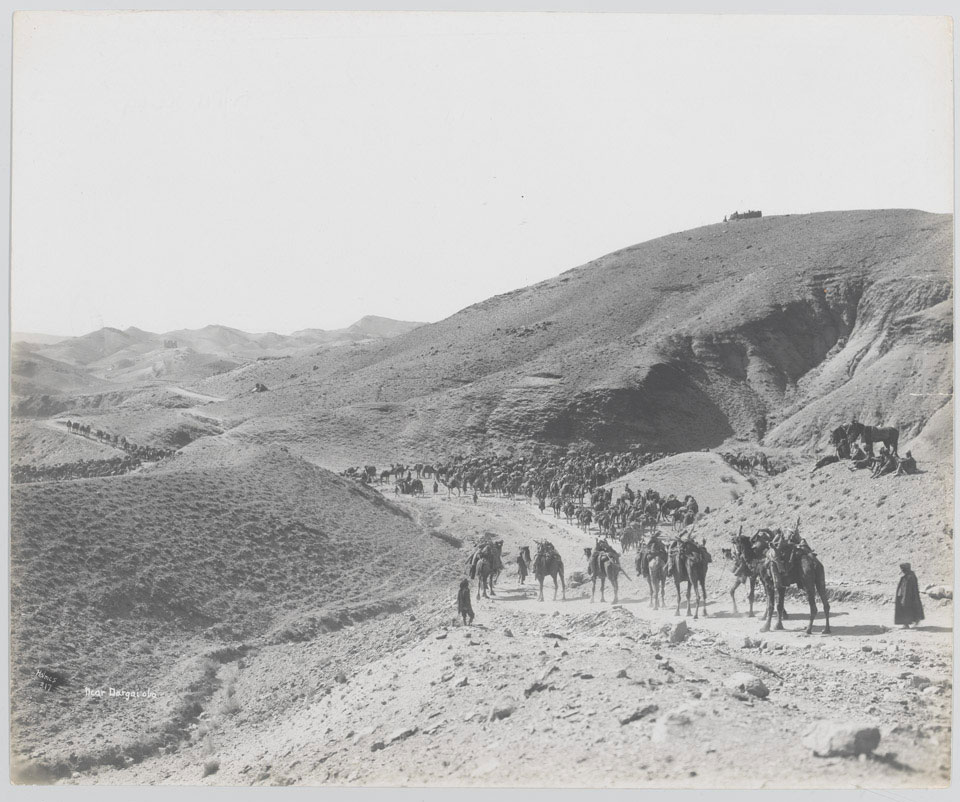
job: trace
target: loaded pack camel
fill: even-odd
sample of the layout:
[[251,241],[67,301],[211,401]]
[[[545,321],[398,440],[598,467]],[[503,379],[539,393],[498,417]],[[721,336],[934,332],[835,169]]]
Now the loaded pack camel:
[[665,605],[665,588],[666,572],[668,560],[666,550],[659,538],[655,535],[640,546],[635,564],[638,574],[647,579],[650,593],[650,606],[656,610]]
[[735,597],[735,592],[740,585],[748,585],[749,618],[754,616],[755,587],[762,571],[764,560],[763,547],[762,542],[758,540],[759,533],[752,539],[742,535],[742,526],[738,535],[732,539],[732,548],[722,548],[723,557],[733,562],[732,570],[734,581],[728,592],[731,598],[734,614],[738,614],[738,610]]
[[601,584],[601,602],[605,602],[605,584],[609,580],[614,592],[613,604],[618,604],[618,579],[620,572],[629,580],[630,578],[620,564],[618,554],[604,541],[598,540],[596,548],[592,549],[588,547],[584,549],[588,562],[588,574],[592,579],[591,604],[595,599],[596,582],[599,577]]
[[495,595],[494,585],[497,577],[502,569],[502,555],[503,539],[488,544],[482,548],[479,556],[471,570],[471,579],[475,573],[478,581],[477,588],[477,597],[479,601],[482,590],[483,597],[488,598],[488,590],[491,595]]
[[545,576],[551,576],[555,587],[554,600],[556,600],[557,592],[557,580],[559,576],[564,601],[565,597],[564,566],[560,555],[549,541],[536,541],[537,549],[533,564],[534,575],[539,584],[539,601],[544,601],[543,594],[543,584]]
[[830,634],[829,613],[830,609],[825,582],[825,571],[821,562],[800,537],[798,520],[796,527],[785,537],[778,537],[767,551],[760,575],[767,597],[765,622],[760,631],[770,631],[776,599],[777,621],[775,629],[782,630],[785,615],[783,607],[785,590],[794,584],[806,594],[809,606],[809,620],[805,633],[812,634],[814,621],[817,613],[816,596],[819,596],[824,610],[825,622],[823,633]]
[[711,559],[703,543],[698,544],[690,538],[686,539],[680,538],[673,546],[668,556],[668,572],[674,579],[677,595],[677,605],[675,614],[679,616],[681,599],[680,588],[681,582],[687,582],[687,616],[691,615],[691,587],[696,595],[696,606],[693,613],[694,620],[698,618],[701,605],[705,616],[707,615],[705,581],[708,565]]

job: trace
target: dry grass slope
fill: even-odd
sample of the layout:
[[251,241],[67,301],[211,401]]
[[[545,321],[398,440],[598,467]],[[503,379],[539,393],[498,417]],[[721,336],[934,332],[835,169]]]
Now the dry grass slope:
[[[81,765],[137,759],[158,746],[175,746],[205,693],[212,693],[220,663],[232,661],[254,644],[307,638],[378,610],[376,602],[413,596],[448,570],[450,546],[425,534],[410,518],[375,493],[294,458],[280,448],[243,447],[211,441],[188,449],[165,465],[125,477],[14,487],[12,497],[11,588],[13,725],[18,759],[60,774]],[[83,699],[84,686],[158,690],[158,699],[142,703],[111,699]],[[38,667],[61,671],[69,677],[70,687],[58,693],[43,691],[33,676]],[[90,705],[99,705],[101,715],[90,716]]]

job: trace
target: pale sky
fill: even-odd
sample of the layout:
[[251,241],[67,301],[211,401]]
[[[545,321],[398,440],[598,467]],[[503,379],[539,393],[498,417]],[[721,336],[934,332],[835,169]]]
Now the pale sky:
[[733,209],[762,209],[765,215],[844,209],[907,208],[949,213],[953,206],[952,32],[949,17],[785,17],[594,15],[246,13],[27,14],[16,18],[13,92],[12,329],[78,335],[105,325],[161,331],[219,323],[257,332],[342,327],[367,314],[434,322],[487,297],[544,279],[612,251],[650,238],[722,220]]

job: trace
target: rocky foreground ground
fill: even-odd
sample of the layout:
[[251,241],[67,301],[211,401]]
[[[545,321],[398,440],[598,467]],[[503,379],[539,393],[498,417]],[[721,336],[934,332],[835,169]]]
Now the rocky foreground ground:
[[402,502],[424,525],[467,541],[489,530],[504,538],[507,556],[537,538],[548,537],[563,554],[568,578],[567,599],[554,601],[549,579],[542,604],[531,581],[520,587],[512,565],[502,574],[495,599],[475,600],[476,624],[465,628],[454,623],[456,581],[446,589],[426,588],[415,605],[300,642],[257,647],[219,668],[219,687],[180,747],[120,768],[96,768],[65,781],[75,783],[422,785],[728,787],[937,787],[949,784],[952,695],[952,606],[927,596],[927,619],[919,630],[894,630],[892,603],[855,594],[833,603],[831,636],[803,633],[805,602],[789,599],[786,631],[760,634],[760,620],[732,614],[729,599],[716,591],[728,581],[718,560],[711,567],[709,616],[696,619],[674,616],[675,591],[667,587],[667,610],[650,610],[645,583],[621,581],[620,605],[590,601],[590,586],[568,581],[585,567],[582,550],[589,537],[525,503],[486,498],[479,503],[443,496]]

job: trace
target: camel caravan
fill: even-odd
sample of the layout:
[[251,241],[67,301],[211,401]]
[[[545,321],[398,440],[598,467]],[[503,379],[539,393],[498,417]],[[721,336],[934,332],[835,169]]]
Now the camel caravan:
[[120,476],[139,469],[144,463],[160,461],[176,454],[176,449],[162,448],[138,445],[121,436],[98,429],[93,429],[87,424],[67,420],[62,422],[70,433],[125,451],[124,455],[105,459],[79,460],[75,462],[45,466],[15,465],[11,467],[11,480],[12,484],[65,481],[70,480]]
[[[835,428],[831,433],[830,442],[835,452],[818,460],[811,473],[827,465],[849,460],[848,466],[851,471],[870,469],[872,479],[888,475],[899,476],[919,473],[917,464],[909,449],[902,458],[898,453],[899,430],[894,427],[883,427],[867,426],[855,420],[848,425]],[[880,444],[879,452],[875,455],[873,448],[876,443]]]
[[[442,463],[393,464],[380,472],[374,465],[348,469],[342,474],[372,485],[394,481],[395,493],[423,494],[423,479],[432,480],[434,494],[442,486],[448,494],[470,492],[535,500],[542,515],[550,507],[554,516],[595,536],[595,546],[584,548],[586,581],[591,582],[591,602],[595,601],[598,581],[602,603],[610,586],[613,604],[619,603],[619,580],[635,581],[621,563],[624,553],[635,549],[634,570],[647,584],[651,609],[666,608],[666,586],[671,579],[677,595],[674,614],[679,616],[685,594],[687,616],[707,615],[706,577],[712,558],[704,540],[693,537],[697,524],[710,508],[701,509],[694,495],[664,495],[652,488],[633,490],[628,482],[615,499],[613,489],[603,485],[665,455],[637,452],[525,457],[457,457]],[[731,567],[733,582],[728,592],[735,614],[739,614],[735,593],[742,584],[748,591],[748,616],[753,617],[758,583],[764,591],[766,606],[762,630],[783,629],[785,593],[793,586],[806,596],[810,610],[806,633],[812,633],[819,598],[825,617],[824,634],[831,633],[824,566],[800,532],[800,521],[786,530],[764,528],[747,537],[740,531],[721,552]],[[555,599],[567,599],[563,558],[551,542],[537,540],[533,554],[529,545],[520,546],[516,559],[518,585],[523,586],[531,573],[538,584],[538,601],[544,601],[544,580],[552,579]],[[469,580],[477,580],[476,599],[496,597],[496,585],[504,568],[503,540],[488,532],[474,544],[466,565]],[[726,463],[746,473],[765,472],[772,476],[782,471],[760,452],[751,456],[723,454]],[[866,439],[867,447],[889,435],[857,425],[841,428],[845,439],[855,434]]]
[[11,480],[12,484],[47,482],[55,482],[71,480],[119,476],[137,469],[143,465],[138,458],[130,456],[118,457],[100,460],[82,460],[72,463],[60,463],[50,466],[14,465],[11,469]]
[[143,462],[151,462],[158,461],[171,456],[175,453],[176,449],[154,447],[138,445],[130,441],[124,436],[109,433],[101,429],[92,430],[90,425],[67,420],[62,422],[69,432],[108,445],[126,452],[136,459]]
[[786,466],[774,464],[764,452],[753,454],[723,452],[719,455],[733,469],[746,476],[760,474],[761,468],[769,477],[786,471]]

